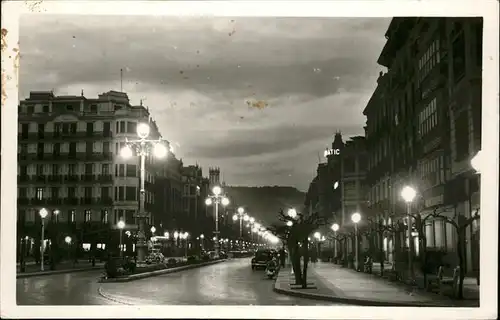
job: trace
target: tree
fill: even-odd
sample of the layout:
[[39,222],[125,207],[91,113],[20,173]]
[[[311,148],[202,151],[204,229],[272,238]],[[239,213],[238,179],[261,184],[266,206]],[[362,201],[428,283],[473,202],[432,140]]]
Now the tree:
[[[328,224],[328,220],[322,216],[321,216],[319,212],[314,212],[308,215],[297,212],[297,216],[293,218],[284,213],[283,209],[279,209],[278,218],[284,224],[279,226],[275,226],[270,231],[283,240],[284,239],[289,250],[296,284],[301,284],[303,288],[307,288],[307,270],[309,259],[309,242],[308,238],[312,232],[321,226]],[[304,259],[302,271],[300,266],[301,251]],[[289,220],[294,224],[290,227],[287,227],[286,224]]]
[[433,213],[432,216],[437,219],[440,219],[452,225],[455,229],[457,236],[457,253],[459,265],[459,279],[457,296],[459,299],[463,299],[463,284],[465,276],[465,269],[464,252],[466,249],[466,242],[465,240],[467,227],[471,225],[474,221],[480,218],[479,210],[477,210],[470,216],[472,217],[467,218],[462,214],[458,213],[455,206],[454,214],[451,218],[440,213]]

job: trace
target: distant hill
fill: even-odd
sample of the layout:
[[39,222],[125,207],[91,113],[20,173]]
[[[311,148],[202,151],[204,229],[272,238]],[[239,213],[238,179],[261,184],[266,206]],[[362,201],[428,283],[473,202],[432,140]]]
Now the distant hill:
[[267,225],[277,222],[277,216],[280,209],[286,209],[291,207],[302,208],[305,198],[305,193],[300,191],[293,187],[281,186],[248,187],[238,186],[226,186],[225,190],[231,201],[231,206],[235,211],[238,206],[244,206],[249,213],[258,220]]

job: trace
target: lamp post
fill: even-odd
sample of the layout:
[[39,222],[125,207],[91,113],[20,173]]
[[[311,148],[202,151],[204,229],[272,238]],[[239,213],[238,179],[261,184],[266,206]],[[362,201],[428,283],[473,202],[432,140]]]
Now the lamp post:
[[139,208],[137,216],[138,223],[137,242],[137,257],[138,263],[144,262],[146,255],[147,247],[145,231],[145,222],[146,218],[145,203],[145,162],[146,156],[150,155],[152,150],[153,156],[157,158],[163,158],[167,156],[168,152],[167,148],[160,139],[152,140],[147,139],[150,133],[150,126],[146,123],[139,123],[137,126],[137,134],[140,139],[134,140],[130,140],[126,139],[126,144],[121,151],[121,156],[126,159],[132,157],[134,148],[140,159],[140,189]]
[[355,268],[357,272],[359,268],[359,261],[358,242],[359,242],[358,237],[358,226],[357,226],[361,219],[361,215],[357,212],[352,214],[351,219],[353,221],[355,228]]
[[250,219],[248,215],[249,214],[246,214],[243,207],[240,207],[237,209],[237,213],[233,215],[233,221],[237,221],[239,218],[239,234],[240,240],[243,239],[243,221],[247,221]]
[[204,234],[202,234],[199,236],[200,240],[200,247],[202,251],[204,248]]
[[125,222],[123,220],[119,220],[121,221],[118,221],[117,226],[120,231],[119,232],[119,239],[120,243],[119,248],[120,248],[120,252],[119,256],[122,257],[123,255],[123,237],[122,232],[123,234],[123,230],[125,227]]
[[185,232],[181,234],[181,239],[185,240],[184,245],[185,243],[185,256],[187,260],[188,245],[188,241],[189,233],[187,232]]
[[66,236],[64,240],[68,247],[68,260],[70,260],[70,251],[71,253],[70,247],[72,239],[70,236]]
[[219,203],[223,205],[223,206],[227,206],[229,203],[229,199],[221,194],[222,190],[219,186],[215,186],[212,190],[213,194],[208,197],[205,201],[206,206],[207,205],[211,205],[215,203],[214,209],[215,213],[215,241],[214,246],[215,252],[218,257],[219,253],[219,241],[218,243],[219,235],[219,227],[218,223],[219,221],[219,216],[218,207]]
[[339,229],[339,225],[336,223],[334,223],[331,227],[331,228],[334,233],[334,260],[337,256],[337,241],[336,236],[337,238],[337,232]]
[[44,219],[47,217],[48,213],[47,209],[43,208],[41,210],[40,208],[39,214],[41,218],[41,223],[42,227],[41,232],[41,271],[44,271],[44,255],[45,249],[44,232],[45,224]]
[[408,227],[408,268],[410,280],[414,280],[413,271],[413,251],[412,224],[411,209],[411,205],[413,201],[416,196],[416,190],[410,186],[406,186],[401,190],[401,195],[407,205]]
[[180,235],[179,232],[175,231],[174,230],[173,236],[176,248],[176,252],[177,251],[178,243],[179,242],[177,242]]
[[314,237],[317,241],[316,246],[316,252],[318,258],[319,256],[319,251],[320,253],[319,247],[319,243],[321,239],[321,235],[320,232],[316,232],[314,233]]

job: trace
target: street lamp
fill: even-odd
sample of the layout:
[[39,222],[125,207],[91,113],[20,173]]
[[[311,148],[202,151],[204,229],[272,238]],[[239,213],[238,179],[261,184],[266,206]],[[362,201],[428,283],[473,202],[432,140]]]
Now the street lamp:
[[355,256],[356,254],[355,265],[356,271],[358,271],[359,265],[359,260],[358,241],[359,243],[358,236],[358,226],[357,226],[361,219],[361,215],[357,212],[352,214],[351,219],[353,222],[355,226]]
[[70,260],[70,253],[71,249],[70,251],[71,248],[70,247],[72,239],[70,236],[66,236],[64,240],[68,247],[68,260]]
[[47,209],[43,208],[42,208],[39,210],[39,214],[41,218],[42,229],[41,230],[41,271],[44,271],[44,255],[45,249],[44,232],[45,224],[44,219],[47,217],[48,213]]
[[413,277],[413,251],[412,224],[411,209],[411,205],[413,201],[416,196],[416,190],[410,186],[406,186],[401,190],[401,195],[407,205],[408,225],[408,255],[409,253],[408,260],[409,274],[412,281]]
[[145,231],[145,221],[146,217],[145,206],[145,162],[146,156],[152,153],[153,156],[157,158],[166,158],[168,151],[164,144],[160,139],[154,140],[148,140],[147,138],[150,133],[150,128],[149,124],[143,122],[138,124],[136,129],[139,139],[135,140],[130,140],[126,139],[126,144],[121,151],[121,156],[126,159],[133,157],[133,149],[135,149],[140,158],[140,189],[139,208],[137,217],[138,222],[137,243],[137,257],[138,263],[144,262],[146,255],[147,247]]
[[164,236],[166,239],[167,241],[169,238],[169,232],[164,232]]
[[294,208],[290,208],[287,213],[290,218],[295,219],[297,216],[297,212]]
[[291,221],[287,221],[286,224],[288,227],[292,227],[293,226],[293,222]]
[[223,206],[227,206],[229,204],[229,200],[227,197],[220,195],[222,194],[222,190],[219,186],[215,186],[212,190],[213,195],[209,195],[209,197],[205,200],[205,204],[208,205],[212,205],[212,203],[215,203],[214,209],[215,219],[215,242],[214,246],[215,252],[218,257],[219,254],[219,242],[217,241],[219,236],[219,214],[218,207],[219,203],[223,205]]
[[239,207],[237,210],[237,214],[236,212],[233,216],[233,221],[235,221],[239,220],[239,234],[241,240],[243,238],[242,233],[243,225],[242,227],[243,220],[247,221],[249,218],[245,211],[243,207]]
[[321,240],[321,236],[320,232],[315,232],[314,235],[314,237],[317,241],[316,245],[317,257],[319,257],[320,253],[320,247],[319,249],[320,244],[319,243]]
[[185,240],[185,256],[187,259],[188,245],[188,240],[187,240],[189,236],[189,233],[188,232],[184,232],[181,236],[180,235],[181,239]]
[[122,233],[125,226],[125,222],[123,220],[119,220],[121,221],[118,221],[117,226],[120,231],[119,235],[120,245],[120,257],[124,256],[123,255],[123,250],[122,237]]
[[335,224],[332,224],[331,228],[334,233],[334,258],[338,257],[337,256],[337,241],[336,236],[337,238],[337,232],[339,229],[339,225],[337,223],[333,223]]

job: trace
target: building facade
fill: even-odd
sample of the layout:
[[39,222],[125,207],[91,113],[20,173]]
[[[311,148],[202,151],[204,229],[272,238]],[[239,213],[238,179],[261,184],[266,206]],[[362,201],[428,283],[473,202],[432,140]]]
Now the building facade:
[[[81,249],[88,250],[91,246],[103,249],[111,236],[111,231],[119,220],[123,219],[130,230],[136,228],[135,215],[138,209],[139,187],[139,172],[138,157],[124,159],[119,154],[127,139],[137,139],[136,128],[138,122],[147,122],[151,127],[149,139],[159,139],[161,136],[146,107],[130,105],[128,97],[125,93],[111,91],[101,94],[95,99],[86,98],[83,93],[79,96],[56,96],[51,92],[31,92],[28,98],[20,102],[18,115],[19,119],[18,136],[18,245],[23,238],[28,252],[34,248],[40,240],[41,220],[39,213],[41,208],[45,208],[50,212],[46,220],[50,242],[60,242],[67,235],[72,236],[73,242]],[[160,168],[159,161],[147,156],[146,163],[146,180],[145,209],[149,213],[148,219],[151,224],[151,212],[155,201],[154,184]]]
[[[377,62],[388,69],[386,73],[381,72],[374,92],[364,111],[367,118],[366,131],[369,158],[367,180],[369,187],[369,207],[389,224],[405,215],[405,205],[400,195],[403,186],[412,184],[419,192],[411,207],[423,217],[435,211],[451,218],[459,209],[470,214],[470,198],[477,195],[477,178],[471,174],[470,161],[479,148],[481,105],[480,107],[482,24],[480,19],[430,18],[393,18],[386,34],[387,41]],[[437,219],[428,219],[425,228],[427,247],[453,252],[456,248],[456,235],[452,226]],[[387,258],[391,260],[396,240],[389,237],[383,241]],[[416,236],[413,240],[418,254],[419,240]],[[408,246],[408,236],[401,240],[404,246]],[[468,266],[472,269],[472,259],[468,258]]]

